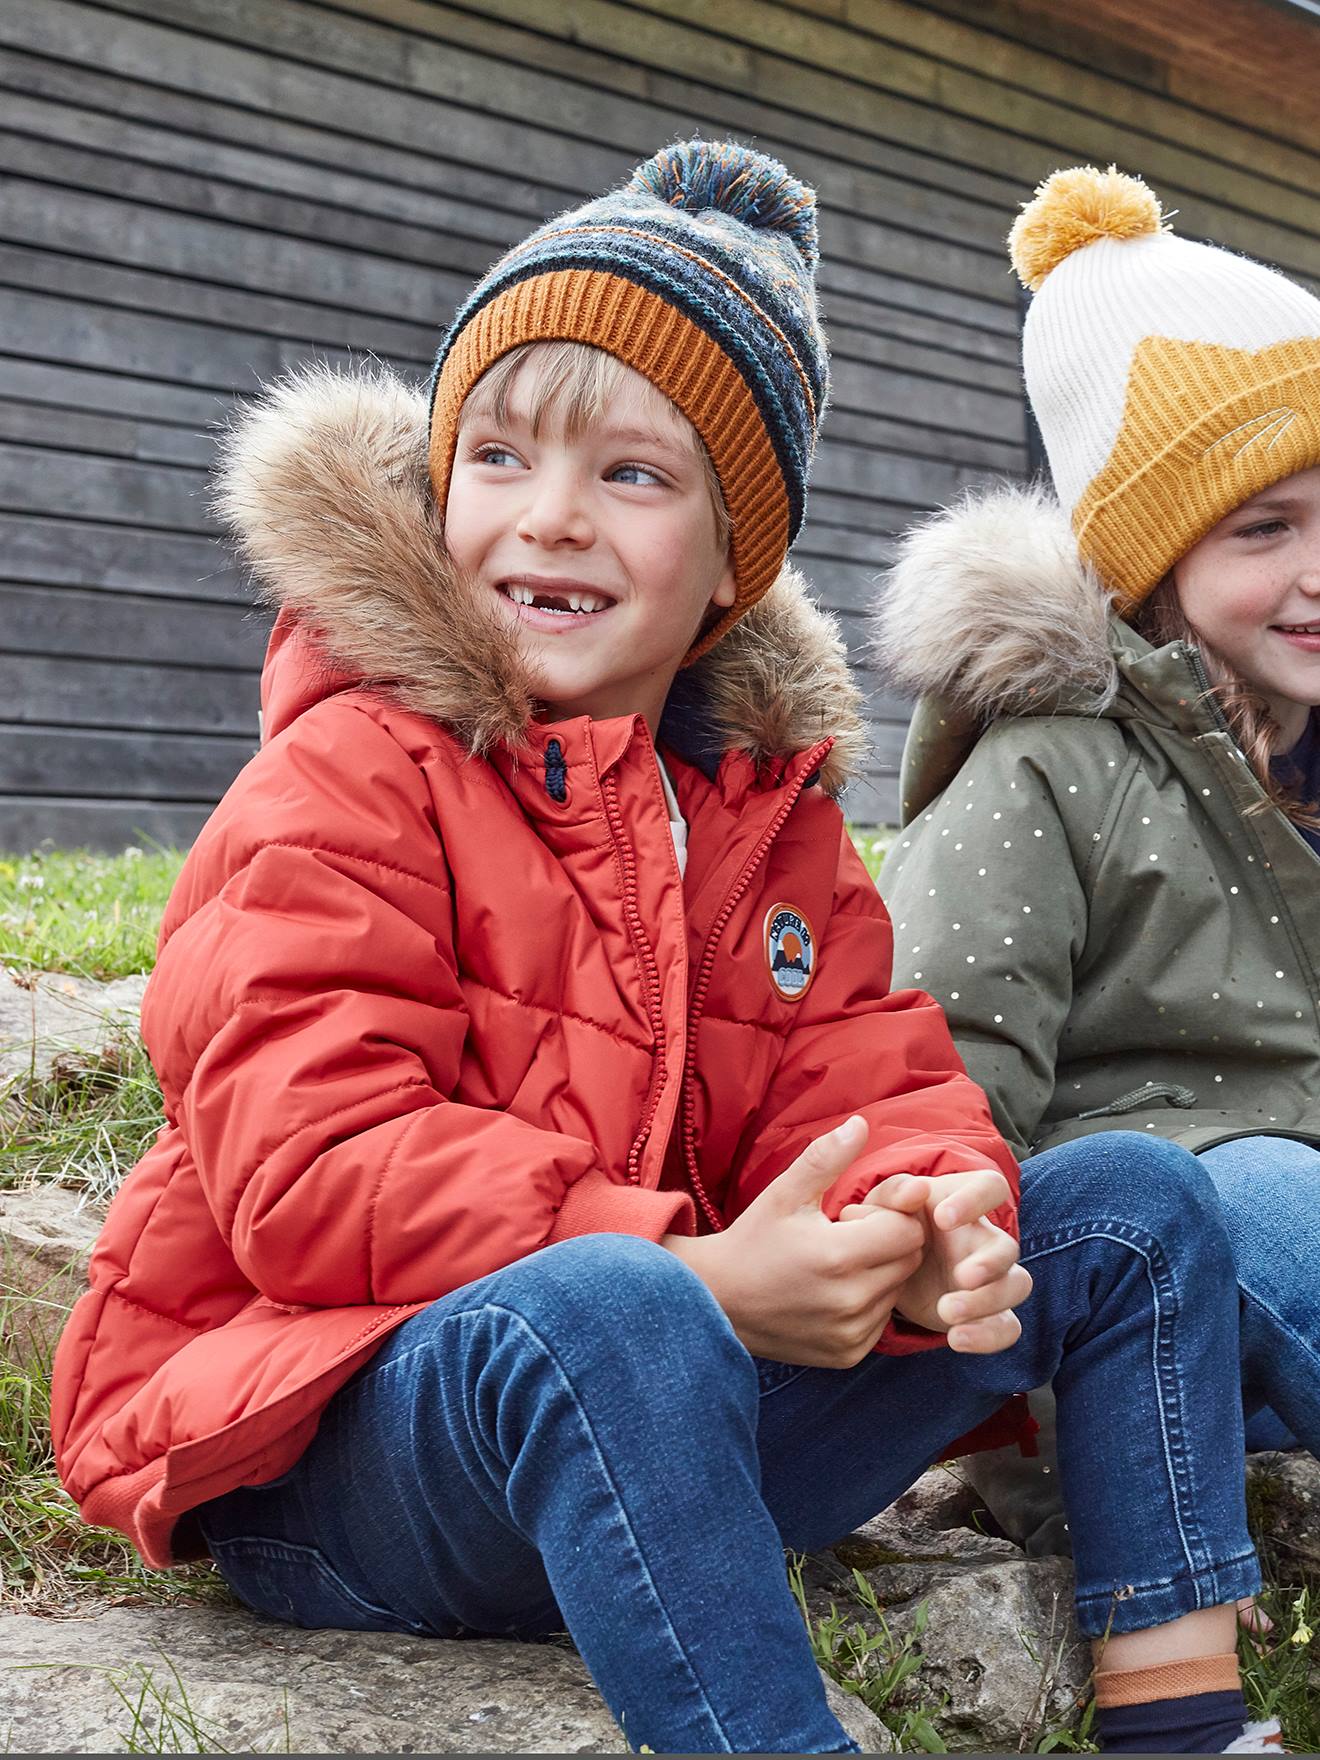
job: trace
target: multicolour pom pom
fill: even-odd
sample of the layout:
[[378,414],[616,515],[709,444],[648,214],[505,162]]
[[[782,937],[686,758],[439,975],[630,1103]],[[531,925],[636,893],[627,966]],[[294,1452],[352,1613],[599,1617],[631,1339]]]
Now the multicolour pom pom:
[[810,270],[816,266],[819,252],[814,191],[793,177],[781,163],[736,142],[691,140],[664,148],[634,171],[626,188],[646,192],[673,207],[694,213],[716,210],[752,228],[779,230],[794,243]]

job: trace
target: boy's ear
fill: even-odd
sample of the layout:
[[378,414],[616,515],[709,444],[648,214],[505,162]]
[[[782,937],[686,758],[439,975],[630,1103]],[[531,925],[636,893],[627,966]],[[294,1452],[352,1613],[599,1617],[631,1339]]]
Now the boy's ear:
[[711,604],[726,609],[732,606],[736,599],[736,582],[731,554],[727,554],[723,571],[711,597]]

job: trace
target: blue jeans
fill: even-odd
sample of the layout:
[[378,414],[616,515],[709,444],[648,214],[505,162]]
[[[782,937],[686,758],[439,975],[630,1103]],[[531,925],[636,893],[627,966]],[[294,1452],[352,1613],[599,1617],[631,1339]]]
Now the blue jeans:
[[1231,1140],[1200,1155],[1217,1192],[1236,1263],[1241,1302],[1240,1329],[1243,1398],[1251,1446],[1273,1448],[1300,1446],[1320,1456],[1320,1150],[1288,1138],[1264,1136]]
[[1023,1257],[1036,1279],[1017,1345],[995,1356],[873,1354],[846,1372],[753,1360],[697,1276],[661,1247],[626,1236],[594,1236],[560,1243],[445,1297],[401,1327],[332,1402],[302,1460],[275,1483],[234,1491],[201,1510],[202,1529],[224,1577],[250,1607],[292,1623],[441,1635],[471,1632],[532,1637],[567,1627],[630,1745],[662,1752],[847,1751],[853,1747],[828,1709],[803,1624],[786,1583],[782,1548],[816,1549],[839,1538],[895,1499],[958,1436],[993,1413],[1007,1395],[1054,1380],[1083,1630],[1134,1630],[1254,1592],[1260,1581],[1245,1522],[1236,1288],[1228,1239],[1202,1163],[1142,1134],[1113,1132],[1040,1155],[1024,1169]]

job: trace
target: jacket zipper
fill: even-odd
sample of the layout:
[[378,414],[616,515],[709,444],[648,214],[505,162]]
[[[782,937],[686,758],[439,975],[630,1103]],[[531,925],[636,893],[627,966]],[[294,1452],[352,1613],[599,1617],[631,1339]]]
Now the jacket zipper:
[[627,1182],[637,1185],[640,1181],[640,1161],[649,1137],[667,1075],[667,1057],[659,972],[653,949],[646,935],[636,898],[636,868],[632,847],[627,837],[618,801],[617,779],[612,772],[600,779],[607,820],[623,872],[623,903],[624,915],[642,983],[645,1006],[656,1047],[648,1092],[639,1128],[630,1149],[626,1166]]
[[718,943],[732,913],[748,889],[766,853],[806,785],[833,742],[825,740],[809,756],[801,775],[788,791],[787,796],[754,849],[713,924],[698,969],[688,1013],[682,1088],[683,1146],[686,1172],[692,1192],[713,1232],[721,1232],[725,1225],[702,1182],[697,1163],[695,1146],[696,1130],[694,1096],[692,1078],[695,1072],[696,1031],[709,984]]
[[1214,693],[1203,663],[1199,648],[1184,645],[1183,652],[1194,678],[1200,687],[1202,700],[1208,707],[1213,718],[1221,730],[1231,733],[1228,721]]

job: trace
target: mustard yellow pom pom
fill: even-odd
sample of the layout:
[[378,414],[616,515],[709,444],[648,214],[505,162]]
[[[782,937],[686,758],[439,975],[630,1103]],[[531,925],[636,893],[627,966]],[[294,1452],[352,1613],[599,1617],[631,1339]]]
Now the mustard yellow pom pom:
[[1039,185],[1032,200],[1025,204],[1010,233],[1008,243],[1014,269],[1025,286],[1035,292],[1063,258],[1101,238],[1128,239],[1168,229],[1159,201],[1143,181],[1119,172],[1113,165],[1106,172],[1089,166],[1057,171]]

